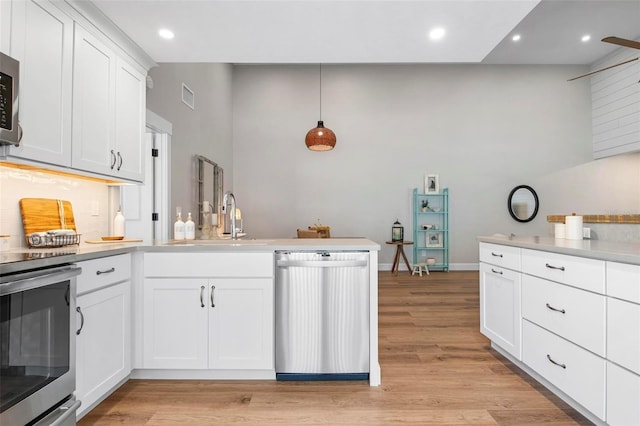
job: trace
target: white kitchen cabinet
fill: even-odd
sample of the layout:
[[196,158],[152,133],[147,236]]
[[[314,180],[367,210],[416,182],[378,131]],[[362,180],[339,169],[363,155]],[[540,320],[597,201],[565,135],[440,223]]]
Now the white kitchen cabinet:
[[[521,274],[516,271],[492,264],[480,262],[480,331],[493,342],[518,359],[521,359],[521,307],[520,303],[521,291]],[[510,257],[514,254],[507,249],[498,250],[494,247],[481,247],[481,252],[494,252],[499,260],[504,261],[505,256]],[[482,253],[480,258],[487,258]]]
[[117,388],[119,384],[127,378],[131,371],[131,322],[130,255],[121,255],[77,263],[83,269],[78,279],[76,354],[76,398],[83,402],[76,416],[80,418]]
[[640,424],[640,376],[622,368],[610,362],[607,362],[607,423],[612,426],[627,426]]
[[210,253],[145,253],[144,261],[143,318],[143,369],[253,371],[274,371],[274,316],[273,253]]
[[10,55],[20,62],[20,124],[24,133],[19,147],[11,146],[8,151],[9,156],[67,167],[71,165],[71,110],[73,35],[73,20],[53,4],[45,0],[30,0],[26,1],[2,2],[11,4],[11,12]]
[[233,278],[217,279],[195,278],[146,278],[144,286],[144,345],[144,368],[157,369],[225,369],[244,370],[273,368],[273,281],[269,278]]
[[164,369],[207,369],[207,347],[208,337],[207,322],[209,311],[207,303],[208,287],[208,280],[192,278],[146,278],[144,282],[143,309],[143,358],[143,368]]
[[266,370],[274,368],[274,309],[273,280],[269,278],[242,278],[238,279],[212,279],[210,285],[212,307],[209,313],[209,368],[224,369],[251,369]]
[[522,282],[522,317],[550,331],[603,357],[605,353],[605,338],[606,302],[604,296],[527,275],[523,275]]
[[606,365],[604,359],[526,320],[523,323],[523,352],[522,361],[528,366],[580,404],[601,419],[605,419],[605,373]]
[[139,181],[143,180],[143,151],[144,114],[145,110],[144,73],[123,60],[104,42],[76,24],[74,42],[73,87],[72,165],[73,168],[118,178]]

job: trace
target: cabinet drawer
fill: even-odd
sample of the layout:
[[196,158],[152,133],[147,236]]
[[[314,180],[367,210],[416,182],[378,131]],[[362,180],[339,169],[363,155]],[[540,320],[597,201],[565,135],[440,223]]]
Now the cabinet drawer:
[[639,374],[640,374],[640,305],[611,298],[607,298],[607,358],[612,361]]
[[535,325],[524,319],[523,324],[523,362],[555,386],[599,418],[604,420],[605,410],[605,360]]
[[520,255],[521,249],[517,247],[506,246],[487,243],[479,243],[479,261],[519,271],[521,264]]
[[606,276],[607,282],[606,287],[607,295],[640,304],[640,266],[636,265],[624,264],[612,262],[606,262]]
[[144,276],[149,277],[272,277],[274,273],[273,253],[209,253],[144,253]]
[[607,423],[611,426],[619,426],[640,425],[640,377],[607,361]]
[[101,288],[119,282],[130,279],[131,273],[131,259],[129,254],[124,254],[80,262],[76,263],[83,269],[77,280],[77,294],[81,294]]
[[605,356],[605,324],[606,316],[605,311],[606,297],[604,296],[527,275],[523,275],[522,280],[522,307],[523,317],[560,336],[601,356]]
[[534,250],[522,249],[522,272],[527,274],[536,276],[598,293],[604,294],[605,286],[605,262],[603,261]]

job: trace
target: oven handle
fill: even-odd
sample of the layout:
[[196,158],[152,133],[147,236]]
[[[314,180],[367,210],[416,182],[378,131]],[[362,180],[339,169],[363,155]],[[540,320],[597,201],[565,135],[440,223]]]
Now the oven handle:
[[[74,418],[77,410],[81,405],[81,400],[71,400],[59,407],[56,411],[58,411],[61,413],[60,416],[55,419],[49,426],[60,426],[66,424],[66,422],[73,414]],[[70,405],[66,405],[72,402],[74,402]]]
[[7,275],[0,277],[0,294],[2,296],[62,282],[81,274],[81,268],[72,264],[43,270],[32,271],[11,275]]

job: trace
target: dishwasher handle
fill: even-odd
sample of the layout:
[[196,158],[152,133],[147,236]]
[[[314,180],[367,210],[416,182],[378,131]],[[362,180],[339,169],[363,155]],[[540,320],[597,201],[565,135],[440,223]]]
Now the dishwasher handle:
[[294,267],[322,267],[320,268],[329,267],[366,267],[368,264],[367,260],[339,260],[335,261],[323,260],[314,261],[310,260],[277,260],[276,265],[281,268]]

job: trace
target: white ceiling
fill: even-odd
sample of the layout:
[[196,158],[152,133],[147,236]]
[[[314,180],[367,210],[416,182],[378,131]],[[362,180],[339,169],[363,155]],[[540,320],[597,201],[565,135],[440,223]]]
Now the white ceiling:
[[[599,41],[606,36],[640,39],[640,0],[421,0],[417,1],[317,0],[92,0],[103,12],[157,62],[286,63],[476,63],[546,64],[590,64],[618,47]],[[428,32],[437,25],[446,29],[445,37],[437,41],[429,40]],[[169,41],[159,38],[157,32],[161,28],[171,29],[176,37]],[[510,40],[513,33],[521,33],[522,39],[516,43]],[[585,44],[579,40],[585,34],[591,34],[591,40]]]

